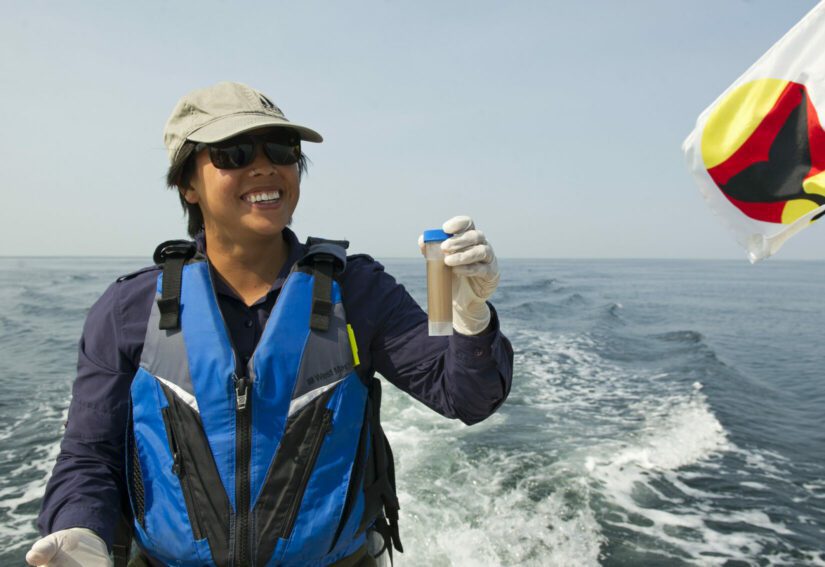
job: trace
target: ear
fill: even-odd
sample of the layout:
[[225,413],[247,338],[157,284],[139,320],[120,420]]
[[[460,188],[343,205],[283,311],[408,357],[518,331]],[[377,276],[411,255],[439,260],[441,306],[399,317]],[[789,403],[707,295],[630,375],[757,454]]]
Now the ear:
[[199,197],[195,189],[191,185],[187,188],[180,188],[179,190],[184,199],[190,204],[197,204],[199,201]]

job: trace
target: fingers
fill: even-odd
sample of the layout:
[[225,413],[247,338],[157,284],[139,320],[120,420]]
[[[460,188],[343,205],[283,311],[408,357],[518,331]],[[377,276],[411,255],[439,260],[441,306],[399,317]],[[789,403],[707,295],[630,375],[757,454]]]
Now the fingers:
[[[460,215],[447,220],[442,226],[442,230],[452,236],[441,243],[441,248],[445,255],[445,265],[456,267],[476,263],[489,263],[493,261],[495,256],[482,231],[475,229],[474,222],[470,216]],[[425,246],[422,234],[418,239],[418,244],[422,254],[425,254]]]
[[[478,232],[482,240],[474,239],[473,235],[457,241],[453,240],[458,236],[462,236],[472,231],[474,227],[474,223],[471,217],[464,215],[453,217],[442,224],[442,230],[449,235],[455,235],[444,242],[454,242],[445,246],[442,242],[442,249],[447,253],[475,244],[484,243],[484,238],[483,233]],[[418,239],[418,244],[422,254],[426,253],[422,234]]]
[[453,217],[445,222],[442,227],[445,233],[457,235],[461,233],[474,228],[474,224],[472,218],[465,215]]
[[27,553],[25,558],[27,563],[34,566],[45,565],[54,557],[58,550],[58,546],[52,537],[45,537],[35,542]]
[[449,238],[442,243],[441,246],[442,251],[446,254],[451,254],[473,246],[486,243],[486,238],[483,232],[479,230],[469,230],[465,232],[458,234]]
[[492,248],[489,244],[486,243],[473,246],[460,251],[448,254],[445,258],[445,264],[453,267],[462,265],[466,265],[476,263],[489,263],[493,260],[494,256]]
[[491,263],[475,263],[464,265],[458,265],[453,268],[453,274],[468,277],[476,277],[480,276],[484,278],[492,278],[498,273],[498,267]]

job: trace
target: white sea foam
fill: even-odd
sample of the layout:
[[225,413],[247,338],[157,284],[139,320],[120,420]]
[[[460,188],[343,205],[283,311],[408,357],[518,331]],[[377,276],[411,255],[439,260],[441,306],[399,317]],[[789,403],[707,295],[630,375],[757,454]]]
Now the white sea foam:
[[809,493],[811,497],[818,499],[825,499],[825,479],[808,482],[803,484],[804,489]]
[[560,470],[535,468],[535,464],[546,460],[545,456],[527,451],[513,451],[493,445],[471,452],[463,441],[469,436],[480,437],[507,425],[504,416],[498,414],[471,429],[457,422],[445,420],[395,392],[386,392],[386,428],[395,452],[400,504],[402,508],[404,545],[412,552],[396,558],[397,565],[446,565],[463,566],[540,565],[579,566],[598,565],[603,536],[589,506],[572,506],[570,499],[587,500],[589,487],[580,480],[567,476]]
[[744,461],[744,465],[746,469],[758,474],[763,478],[784,482],[786,481],[787,475],[784,468],[781,466],[786,459],[782,456],[774,452],[764,450],[754,451],[735,448],[734,452],[738,454]]
[[[723,471],[722,456],[734,455],[746,463],[741,484],[764,489],[763,479],[788,479],[781,455],[764,451],[757,453],[736,447],[710,408],[701,382],[686,384],[670,373],[629,373],[598,355],[598,340],[589,335],[546,336],[538,335],[519,337],[529,355],[521,360],[534,378],[523,401],[546,412],[554,427],[578,430],[581,437],[570,439],[576,446],[575,454],[567,455],[568,467],[579,465],[580,474],[589,478],[607,509],[594,511],[600,522],[643,536],[635,546],[645,550],[645,540],[658,542],[652,551],[681,560],[687,559],[703,564],[723,564],[732,558],[747,562],[777,547],[782,537],[794,534],[783,522],[773,520],[755,501],[752,509],[731,510],[724,502],[734,497],[746,503],[741,493],[696,487],[708,485],[702,479],[731,475],[731,471]],[[779,552],[770,560],[780,563],[794,560]]]
[[[630,376],[599,357],[592,336],[552,337],[540,334],[515,338],[524,349],[517,357],[518,372],[510,403],[543,413],[546,422],[534,446],[545,449],[545,456],[495,446],[481,456],[468,454],[458,447],[464,435],[483,435],[483,429],[507,426],[501,414],[470,430],[441,418],[399,396],[393,400],[387,429],[397,453],[405,533],[415,551],[415,562],[437,565],[567,564],[572,565],[598,564],[605,540],[590,493],[594,489],[621,511],[619,518],[643,510],[659,539],[687,543],[666,533],[671,528],[705,529],[703,510],[690,515],[644,507],[635,501],[640,483],[649,494],[678,508],[684,498],[698,498],[706,494],[682,481],[674,471],[725,450],[728,444],[723,428],[707,407],[698,384],[680,391],[663,382],[661,398],[650,396],[650,383],[668,379],[669,373]],[[652,474],[665,476],[682,496],[673,498],[645,480]],[[746,535],[729,536],[730,545],[756,550],[760,547]],[[629,439],[617,440],[617,434],[627,433],[628,424],[636,428]],[[536,485],[545,489],[540,497],[535,497]],[[547,457],[549,453],[562,455],[558,461]]]
[[[31,512],[20,510],[26,505],[36,501],[42,497],[55,460],[59,452],[59,442],[55,442],[51,445],[26,449],[26,460],[18,467],[8,472],[6,476],[0,480],[0,513],[5,518],[0,530],[0,535],[7,549],[32,542],[37,536],[33,528],[33,518]],[[36,415],[43,425],[59,428],[59,424],[66,420],[68,409],[58,410],[42,401],[34,410],[15,422],[16,427]],[[7,449],[0,454],[0,458],[6,462],[17,461],[20,456],[15,449]],[[32,479],[22,483],[18,478],[22,476]]]
[[769,490],[769,487],[762,483],[745,481],[740,483],[741,486],[751,488],[758,490]]

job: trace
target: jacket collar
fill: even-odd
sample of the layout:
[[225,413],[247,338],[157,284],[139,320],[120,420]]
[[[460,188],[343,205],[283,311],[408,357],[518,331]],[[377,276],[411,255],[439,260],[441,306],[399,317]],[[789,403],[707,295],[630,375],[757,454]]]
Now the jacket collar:
[[[274,291],[280,290],[283,285],[293,266],[297,261],[304,257],[307,251],[305,244],[299,241],[294,232],[290,229],[286,227],[281,231],[288,248],[288,255],[277,277],[265,298]],[[214,269],[210,263],[209,265],[215,287],[215,292],[241,300],[232,289]],[[204,230],[195,235],[194,239],[198,250],[201,254],[206,255],[206,240]]]

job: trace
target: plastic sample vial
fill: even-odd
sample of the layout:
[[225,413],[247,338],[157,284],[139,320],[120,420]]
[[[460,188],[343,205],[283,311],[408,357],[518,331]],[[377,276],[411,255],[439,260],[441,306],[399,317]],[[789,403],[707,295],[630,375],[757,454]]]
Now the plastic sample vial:
[[452,235],[438,229],[424,231],[423,236],[425,251],[427,274],[428,318],[428,328],[430,336],[445,336],[453,334],[452,315],[452,268],[444,263],[444,254],[441,249],[441,243]]

